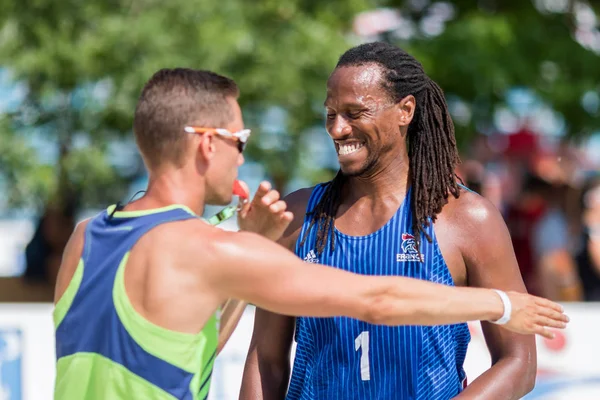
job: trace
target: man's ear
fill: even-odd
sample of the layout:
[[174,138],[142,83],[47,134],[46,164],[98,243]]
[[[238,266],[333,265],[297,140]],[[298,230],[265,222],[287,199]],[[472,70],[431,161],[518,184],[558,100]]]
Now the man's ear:
[[201,135],[200,134],[200,139],[197,146],[197,151],[200,157],[206,161],[210,160],[215,156],[216,152],[216,146],[214,134],[210,132],[207,132]]
[[413,119],[416,106],[416,98],[412,95],[408,95],[401,100],[397,105],[397,110],[399,114],[399,127],[407,127]]

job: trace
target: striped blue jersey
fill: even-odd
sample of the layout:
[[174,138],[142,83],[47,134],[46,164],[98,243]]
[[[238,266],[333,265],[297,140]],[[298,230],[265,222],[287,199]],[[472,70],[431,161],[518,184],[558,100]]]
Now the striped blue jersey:
[[[391,327],[371,324],[346,317],[324,318],[303,317],[296,320],[295,338],[297,345],[291,380],[287,396],[288,400],[338,399],[342,400],[357,399],[449,399],[461,392],[466,377],[463,365],[470,337],[467,324],[436,326],[407,326]],[[333,252],[328,247],[321,255],[315,254],[316,228],[310,229],[306,242],[300,245],[310,223],[310,216],[306,216],[296,247],[296,254],[307,262],[317,262],[360,274],[373,275],[399,275],[450,285],[454,283],[437,244],[432,223],[426,230],[432,239],[430,244],[423,234],[419,251],[413,233],[409,191],[402,205],[390,220],[376,232],[365,236],[349,236],[335,230],[335,248]],[[309,200],[307,214],[316,206],[327,186],[323,184],[315,187]]]

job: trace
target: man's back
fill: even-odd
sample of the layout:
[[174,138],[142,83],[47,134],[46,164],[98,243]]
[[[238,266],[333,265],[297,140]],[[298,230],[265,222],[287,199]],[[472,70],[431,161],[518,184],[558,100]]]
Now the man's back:
[[[112,207],[78,228],[66,252],[57,285],[57,303],[55,311],[57,366],[56,398],[131,398],[131,392],[144,399],[206,398],[217,345],[217,321],[212,311],[210,298],[196,303],[206,304],[205,314],[190,318],[193,307],[181,307],[187,296],[174,296],[177,292],[181,293],[182,283],[187,280],[187,286],[194,286],[199,279],[190,280],[176,270],[183,255],[171,251],[170,241],[176,241],[181,234],[173,235],[175,229],[185,231],[203,223],[186,207],[172,206],[160,209],[137,212],[114,212]],[[202,290],[186,291],[192,296]]]

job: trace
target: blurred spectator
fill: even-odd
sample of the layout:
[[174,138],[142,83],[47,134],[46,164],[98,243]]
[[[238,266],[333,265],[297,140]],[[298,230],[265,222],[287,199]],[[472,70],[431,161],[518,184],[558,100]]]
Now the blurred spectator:
[[463,181],[466,187],[484,197],[494,204],[495,207],[503,214],[502,194],[500,178],[497,173],[478,161],[471,159],[463,162],[457,170],[457,174]]
[[60,201],[52,202],[47,206],[37,223],[36,230],[25,251],[26,265],[24,276],[16,277],[0,278],[0,302],[53,302],[54,288],[63,251],[74,228],[77,208],[77,197],[65,191]]
[[580,288],[576,266],[571,256],[570,239],[568,225],[563,212],[559,206],[560,192],[548,182],[534,175],[530,175],[526,178],[523,188],[516,201],[509,209],[506,216],[507,224],[510,230],[516,255],[526,287],[530,293],[562,301],[575,301],[580,299]]
[[477,161],[471,160],[467,160],[460,165],[457,172],[463,181],[466,187],[475,192],[483,195],[482,193],[485,177],[485,169],[483,165]]
[[600,176],[596,176],[589,179],[584,186],[582,193],[581,203],[583,211],[582,215],[583,229],[581,240],[581,244],[576,254],[576,260],[579,274],[583,288],[584,299],[587,301],[600,301]]
[[32,239],[29,243],[26,249],[26,267],[24,278],[28,281],[46,282],[53,287],[54,286],[60,265],[63,251],[75,226],[75,215],[77,207],[75,195],[67,194],[63,196],[63,201],[49,204],[39,220],[36,230]]
[[546,297],[559,301],[582,301],[582,290],[576,265],[572,255],[573,240],[565,213],[563,209],[566,186],[546,183],[545,193],[546,201],[546,211],[536,226],[533,233],[534,247],[534,256],[542,285],[542,294]]
[[521,129],[507,136],[506,135],[507,142],[504,151],[504,156],[514,160],[523,160],[527,161],[531,159],[534,154],[540,149],[540,143],[539,136],[529,128],[531,121],[526,121]]

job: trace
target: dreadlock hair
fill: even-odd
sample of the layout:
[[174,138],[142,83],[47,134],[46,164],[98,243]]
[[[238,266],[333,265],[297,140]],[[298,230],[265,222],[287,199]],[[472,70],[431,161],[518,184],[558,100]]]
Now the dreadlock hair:
[[[413,118],[408,128],[407,140],[409,163],[409,181],[411,185],[411,210],[413,222],[413,230],[418,249],[422,232],[430,243],[432,239],[425,230],[437,217],[448,200],[449,192],[457,199],[460,193],[459,184],[460,179],[455,172],[455,168],[460,161],[456,144],[454,126],[450,116],[442,89],[426,75],[421,64],[413,57],[398,47],[382,42],[374,42],[360,45],[346,51],[339,60],[335,68],[377,64],[383,71],[382,87],[396,104],[411,93],[416,98],[416,107]],[[310,213],[311,222],[302,241],[303,245],[313,225],[317,226],[316,252],[320,255],[324,250],[329,237],[331,252],[335,247],[334,220],[341,202],[341,192],[346,178],[339,170],[334,179],[326,184],[325,192],[319,202]]]

